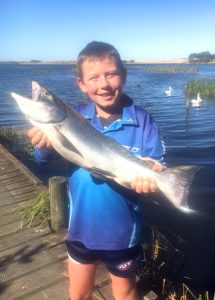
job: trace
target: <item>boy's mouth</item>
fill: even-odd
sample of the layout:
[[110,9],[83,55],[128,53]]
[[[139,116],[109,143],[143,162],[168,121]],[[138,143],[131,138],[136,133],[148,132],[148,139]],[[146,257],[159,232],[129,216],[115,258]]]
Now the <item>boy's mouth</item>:
[[97,94],[101,97],[111,97],[115,95],[115,93],[113,92],[109,92],[105,93],[103,93]]

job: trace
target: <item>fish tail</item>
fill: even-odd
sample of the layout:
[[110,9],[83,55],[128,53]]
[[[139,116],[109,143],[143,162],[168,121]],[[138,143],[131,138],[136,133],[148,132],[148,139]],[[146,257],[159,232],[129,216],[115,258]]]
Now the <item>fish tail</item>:
[[173,205],[179,209],[183,211],[191,211],[188,206],[187,202],[188,198],[189,188],[195,174],[199,169],[199,167],[195,166],[179,166],[181,167],[174,168],[170,168],[159,174],[162,174],[161,184],[158,183],[160,189]]

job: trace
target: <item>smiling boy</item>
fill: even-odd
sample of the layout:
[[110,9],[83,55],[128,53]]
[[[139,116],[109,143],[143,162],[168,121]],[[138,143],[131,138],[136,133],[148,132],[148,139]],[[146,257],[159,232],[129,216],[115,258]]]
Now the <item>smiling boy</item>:
[[[67,244],[69,259],[70,295],[72,300],[90,299],[94,288],[95,277],[98,261],[102,261],[106,266],[111,276],[113,296],[118,300],[139,300],[135,282],[135,273],[141,260],[141,218],[138,193],[147,193],[156,191],[157,187],[155,182],[149,179],[138,176],[131,181],[131,186],[137,193],[100,178],[96,178],[86,170],[71,164],[68,180],[70,203],[70,217],[68,231],[68,240]],[[123,93],[123,85],[126,81],[126,70],[123,65],[118,51],[111,45],[103,42],[90,42],[81,52],[78,57],[77,70],[77,83],[82,92],[88,96],[90,101],[86,104],[79,105],[76,109],[83,116],[98,130],[141,157],[149,157],[153,159],[153,169],[160,172],[163,167],[158,161],[162,162],[163,154],[163,149],[156,124],[148,112],[141,108],[134,106],[132,99]],[[38,162],[46,160],[50,154],[50,143],[46,136],[37,128],[32,128],[28,134],[36,148],[35,155]]]

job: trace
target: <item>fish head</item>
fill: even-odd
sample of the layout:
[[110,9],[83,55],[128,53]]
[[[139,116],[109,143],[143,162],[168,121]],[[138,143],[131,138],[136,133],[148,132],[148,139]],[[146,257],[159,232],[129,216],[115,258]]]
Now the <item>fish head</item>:
[[15,93],[11,93],[12,97],[16,100],[21,110],[29,120],[39,123],[47,124],[55,124],[63,121],[67,116],[67,112],[66,105],[47,89],[39,85],[37,82],[33,81],[32,84],[32,99],[27,98],[22,96]]

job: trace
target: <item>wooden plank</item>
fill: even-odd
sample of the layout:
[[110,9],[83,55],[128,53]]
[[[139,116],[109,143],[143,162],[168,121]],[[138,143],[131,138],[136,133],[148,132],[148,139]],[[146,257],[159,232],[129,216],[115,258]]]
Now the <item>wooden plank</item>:
[[[7,198],[8,202],[4,203],[6,204],[1,204],[2,201],[3,203],[3,199],[0,200],[0,218],[2,215],[9,214],[11,212],[13,212],[16,208],[18,211],[18,203],[14,203],[14,201],[12,200],[14,200],[12,196],[11,198]],[[10,202],[11,201],[13,202]]]
[[[49,288],[56,289],[57,294],[57,283],[64,281],[63,290],[59,291],[58,289],[58,294],[63,296],[55,299],[68,300],[68,286],[67,279],[64,274],[65,269],[65,265],[63,262],[51,261],[49,264],[37,266],[37,264],[32,270],[13,279],[1,283],[5,288],[1,296],[2,300],[14,299],[18,300],[19,299],[29,299],[38,293]],[[21,268],[24,266],[18,266]]]
[[16,170],[18,171],[13,171],[9,173],[4,175],[0,175],[0,180],[2,184],[9,179],[16,178],[20,177],[18,176],[23,176],[24,174],[20,171],[22,170]]
[[0,244],[0,253],[1,253],[0,257],[9,255],[13,255],[24,244],[28,244],[32,245],[36,244],[40,239],[41,243],[45,243],[50,246],[57,244],[66,240],[66,231],[63,231],[57,234],[52,234],[49,228],[47,227],[38,227],[36,228],[30,228],[20,231],[16,232],[16,234],[12,237],[8,239],[5,239],[3,243],[2,241]]
[[1,180],[1,184],[4,185],[9,185],[13,183],[16,183],[21,181],[26,180],[26,176],[20,172],[20,173],[18,172],[14,175],[16,176],[12,176],[7,178],[3,180]]
[[2,199],[1,200],[1,195],[0,198],[0,207],[6,205],[11,205],[10,199],[12,199],[12,203],[18,203],[34,199],[35,195],[36,196],[38,192],[38,190],[33,190],[35,191],[30,192],[19,195],[14,195],[16,196],[9,195],[9,196]]
[[22,299],[33,300],[54,299],[52,300],[59,299],[66,300],[70,300],[69,294],[68,291],[68,283],[66,279],[64,278],[60,279],[58,281],[52,282],[48,285],[47,283],[46,286],[41,289],[40,287],[39,290],[40,291],[34,290],[31,294],[29,293],[24,295],[17,299],[16,297],[16,300]]
[[104,299],[109,300],[113,300],[115,299],[112,295],[111,285],[109,284],[101,288],[97,288],[94,293],[93,296],[93,300]]
[[11,161],[14,165],[14,167],[22,171],[26,176],[31,179],[33,183],[37,186],[43,186],[42,182],[23,164],[18,160],[8,151],[0,144],[0,153],[6,157],[7,159],[7,160]]
[[14,203],[14,198],[10,195],[8,191],[6,192],[4,192],[0,193],[0,207],[2,207],[2,206],[10,204],[10,203]]
[[[62,261],[63,259],[67,259],[66,249],[65,244],[61,243],[50,247],[47,247],[45,243],[38,242],[39,244],[32,247],[25,245],[19,249],[19,250],[15,255],[14,259],[8,263],[7,258],[10,260],[11,256],[3,258],[2,269],[0,273],[0,282],[3,283],[8,281],[15,280],[28,274],[32,273],[37,270],[40,270],[41,268],[48,269],[53,263]],[[50,273],[50,274],[52,278],[53,273]]]
[[41,243],[46,245],[46,248],[50,248],[61,243],[64,243],[66,239],[66,233],[67,232],[63,231],[56,235],[56,234],[51,233],[50,229],[45,227],[41,228],[37,227],[39,228],[31,228],[27,230],[17,232],[12,238],[7,240],[5,239],[5,245],[0,245],[1,254],[0,255],[0,260],[2,257],[11,256],[15,256],[15,253],[19,252],[19,251],[22,247],[35,248]]
[[11,165],[6,168],[0,168],[0,176],[3,175],[13,172],[18,170],[18,167],[13,165],[12,163]]
[[4,196],[0,195],[0,207],[9,205],[26,201],[34,199],[38,192],[38,190],[34,190],[34,191],[14,196],[8,194],[8,196]]
[[34,185],[30,184],[32,185],[26,187],[20,188],[14,189],[16,190],[11,190],[10,193],[11,195],[15,196],[24,194],[28,192],[32,192],[37,190],[37,189]]
[[99,286],[103,286],[103,283],[104,281],[109,282],[110,280],[109,274],[106,268],[103,264],[99,264],[96,274],[96,278],[95,285]]
[[3,186],[0,182],[0,193],[6,192],[7,191],[5,186]]
[[6,189],[9,191],[16,189],[23,188],[23,187],[32,186],[32,185],[34,186],[30,180],[25,178],[23,178],[22,182],[21,180],[19,181],[8,184],[5,184]]
[[4,158],[0,160],[0,168],[3,167],[5,167],[13,165],[12,162],[7,160],[5,156]]
[[13,208],[13,210],[9,212],[5,212],[5,213],[1,211],[1,222],[0,226],[3,225],[16,221],[18,221],[20,218],[19,213],[18,213],[16,208]]
[[0,224],[0,238],[3,237],[9,236],[10,235],[16,232],[18,229],[20,225],[20,222],[18,221],[13,221],[15,222],[11,222],[6,224]]
[[17,202],[25,201],[33,199],[36,195],[37,195],[38,191],[37,189],[30,191],[23,194],[17,195],[14,196],[14,200]]

